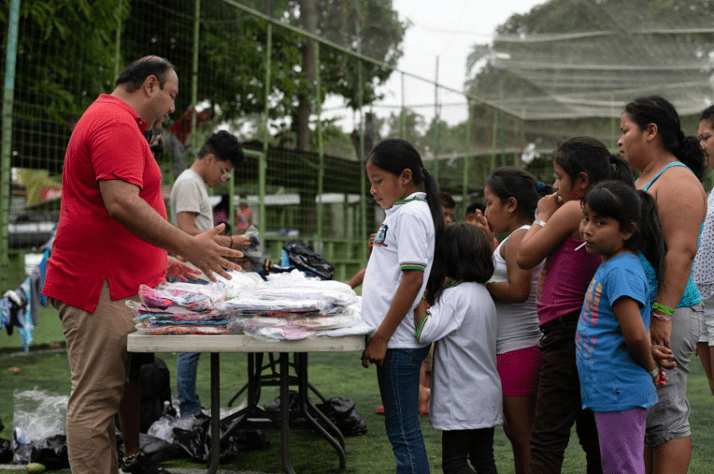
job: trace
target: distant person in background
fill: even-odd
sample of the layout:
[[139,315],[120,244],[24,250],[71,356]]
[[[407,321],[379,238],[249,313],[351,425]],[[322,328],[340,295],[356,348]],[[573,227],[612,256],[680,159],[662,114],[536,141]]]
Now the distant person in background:
[[474,202],[467,207],[466,212],[464,218],[464,222],[476,225],[478,222],[477,215],[479,212],[482,216],[484,214],[486,207],[483,203]]
[[236,234],[244,234],[250,227],[253,223],[252,216],[252,212],[248,206],[247,201],[247,195],[245,200],[240,199],[239,209],[235,212],[235,216]]
[[444,225],[446,226],[454,222],[454,216],[456,204],[452,196],[448,192],[442,191],[438,193],[444,217]]
[[213,207],[213,220],[214,226],[224,223],[226,227],[225,235],[230,235],[232,234],[228,219],[230,200],[228,192],[221,192],[221,199],[218,204]]
[[[347,283],[352,289],[356,288],[362,284],[366,270],[366,268],[363,268],[356,273]],[[371,255],[374,242],[376,235],[375,233],[372,233],[369,238],[368,243],[368,260]],[[383,414],[383,408],[379,414]]]
[[[236,137],[226,131],[220,131],[211,135],[200,150],[198,157],[191,166],[176,179],[170,194],[172,220],[178,228],[191,235],[196,235],[214,226],[213,209],[209,200],[207,188],[225,182],[234,168],[243,165],[245,156]],[[197,365],[201,353],[188,353],[182,352],[177,355],[177,385],[180,402],[180,411],[182,416],[198,412],[201,406],[195,387]],[[224,246],[237,249],[245,249],[251,243],[247,236],[217,235],[215,241]]]
[[213,109],[206,109],[196,113],[195,111],[195,107],[191,107],[183,112],[170,128],[170,133],[176,137],[185,148],[189,136],[192,131],[192,122],[194,112],[196,116],[195,121],[196,128],[203,122],[211,119],[214,117],[214,113]]
[[165,117],[160,117],[155,123],[152,128],[146,130],[145,135],[146,139],[149,144],[151,151],[155,158],[157,158],[161,156],[164,150],[165,144],[162,125],[164,121]]

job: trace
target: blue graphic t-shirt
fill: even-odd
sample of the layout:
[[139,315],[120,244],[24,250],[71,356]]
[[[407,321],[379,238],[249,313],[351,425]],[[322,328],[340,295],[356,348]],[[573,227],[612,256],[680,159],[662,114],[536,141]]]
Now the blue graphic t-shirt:
[[612,304],[622,297],[632,298],[640,304],[640,313],[646,329],[649,329],[651,306],[651,291],[639,257],[629,253],[623,253],[601,264],[588,288],[576,332],[576,360],[579,375],[583,408],[589,408],[596,412],[610,412],[627,410],[637,407],[648,408],[657,402],[656,388],[649,373],[633,359],[628,349],[618,320],[612,309]]

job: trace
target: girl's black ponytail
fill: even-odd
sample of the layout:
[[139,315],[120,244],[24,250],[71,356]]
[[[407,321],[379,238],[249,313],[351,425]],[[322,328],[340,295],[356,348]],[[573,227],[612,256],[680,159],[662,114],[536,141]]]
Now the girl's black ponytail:
[[663,232],[661,226],[656,202],[653,197],[643,190],[637,190],[637,196],[639,199],[641,213],[637,231],[629,241],[635,240],[640,242],[633,242],[639,249],[652,266],[654,270],[658,282],[664,282],[665,262],[664,241]]
[[681,132],[679,147],[674,153],[676,157],[690,169],[701,182],[706,170],[706,160],[698,139],[694,136],[685,136],[683,132]]
[[427,201],[434,222],[435,234],[438,240],[444,229],[444,218],[437,184],[433,176],[424,168],[422,168],[423,179],[424,183]]
[[426,287],[427,301],[430,305],[434,304],[436,296],[440,293],[446,276],[442,258],[440,257],[441,239],[444,229],[444,218],[437,184],[433,176],[423,167],[423,178],[427,201],[434,222],[435,234],[435,252],[432,267]]
[[612,179],[615,180],[624,182],[629,185],[634,186],[634,180],[632,172],[627,162],[617,155],[610,154],[610,164],[614,166],[612,173]]

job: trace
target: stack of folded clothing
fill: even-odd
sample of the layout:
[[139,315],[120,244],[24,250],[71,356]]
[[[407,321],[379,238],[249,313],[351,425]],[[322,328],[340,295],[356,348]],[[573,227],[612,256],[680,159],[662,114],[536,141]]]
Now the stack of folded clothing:
[[329,330],[353,326],[361,321],[359,314],[359,298],[349,286],[343,283],[306,278],[301,272],[295,272],[272,277],[267,282],[253,287],[239,297],[226,301],[223,306],[233,316],[229,327],[232,331],[270,339],[287,340],[302,339]]
[[222,283],[207,285],[180,283],[164,283],[154,288],[142,284],[139,295],[142,303],[132,302],[127,302],[128,306],[136,312],[137,330],[142,333],[155,334],[226,334],[230,332],[227,327],[231,316],[220,305],[225,299]]
[[274,340],[297,340],[316,335],[330,335],[331,331],[354,328],[360,335],[365,333],[360,315],[360,299],[350,287],[344,283],[308,278],[298,270],[287,274],[270,275],[267,281],[251,278],[244,274],[232,272],[233,280],[221,279],[216,283],[206,285],[181,283],[163,283],[155,288],[141,285],[140,294],[141,302],[127,302],[128,306],[135,311],[138,332],[157,335],[172,334],[244,334]]

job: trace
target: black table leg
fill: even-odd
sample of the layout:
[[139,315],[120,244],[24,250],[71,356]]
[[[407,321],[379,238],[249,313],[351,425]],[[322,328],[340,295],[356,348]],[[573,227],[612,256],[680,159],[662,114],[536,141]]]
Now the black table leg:
[[283,469],[286,474],[294,474],[289,457],[289,418],[290,414],[289,407],[290,403],[289,390],[289,353],[280,353],[280,384],[281,428],[281,452]]
[[[298,377],[299,391],[299,403],[301,412],[305,418],[335,449],[340,459],[340,468],[344,469],[346,465],[346,460],[344,448],[344,437],[341,432],[308,398],[308,377],[307,368],[308,362],[307,357],[307,353],[296,353],[296,369]],[[316,421],[311,415],[311,412],[321,419],[329,431]],[[331,435],[330,430],[335,436]],[[335,435],[338,439],[336,441]]]
[[219,367],[219,353],[211,353],[211,444],[210,461],[207,474],[215,474],[218,468],[220,455],[220,387],[219,378],[220,374]]

